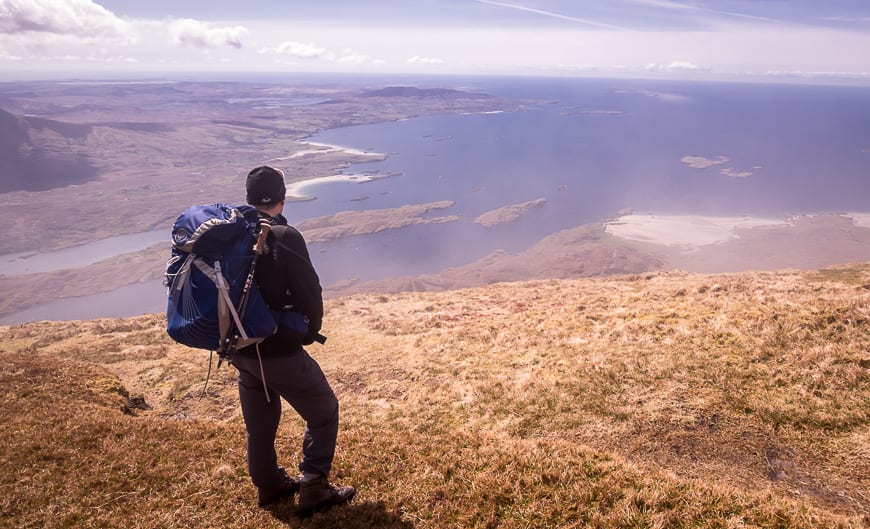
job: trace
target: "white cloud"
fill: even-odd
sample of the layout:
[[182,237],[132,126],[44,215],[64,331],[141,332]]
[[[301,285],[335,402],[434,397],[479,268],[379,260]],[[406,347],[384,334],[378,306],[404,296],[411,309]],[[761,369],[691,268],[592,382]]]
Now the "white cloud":
[[707,70],[710,68],[705,68],[686,61],[675,61],[671,63],[665,68],[669,71],[700,71]]
[[249,32],[244,26],[220,27],[213,27],[206,23],[192,19],[178,19],[171,22],[170,31],[175,44],[183,46],[201,48],[214,48],[225,45],[231,46],[238,49],[242,47],[242,38]]
[[687,61],[675,61],[665,65],[657,63],[648,63],[645,68],[648,71],[660,71],[677,72],[700,71],[708,71],[708,69]]
[[439,58],[424,57],[418,56],[414,56],[406,60],[409,64],[424,65],[436,65],[443,64],[445,61]]
[[[170,59],[182,70],[213,69],[221,57],[230,56],[233,63],[220,69],[286,71],[289,63],[299,70],[322,71],[365,71],[378,64],[379,70],[400,72],[441,71],[460,74],[468,73],[574,75],[656,78],[729,79],[811,82],[870,82],[870,55],[854,52],[870,48],[870,32],[780,24],[763,30],[743,20],[728,20],[709,26],[692,25],[688,31],[628,31],[578,27],[572,24],[548,28],[515,26],[501,27],[467,24],[453,26],[369,24],[342,22],[325,23],[249,18],[232,23],[201,15],[195,29],[170,33],[174,19],[119,19],[88,0],[29,0],[28,6],[66,5],[88,6],[107,15],[109,28],[113,21],[130,29],[122,35],[107,37],[108,29],[97,39],[98,31],[76,30],[83,37],[24,28],[62,28],[60,12],[43,9],[56,22],[37,24],[37,16],[11,12],[11,6],[24,5],[23,0],[0,0],[0,62],[25,58],[14,67],[51,72],[52,65],[37,64],[39,57],[58,57],[68,54],[84,57],[95,52],[94,46],[110,48],[110,55],[136,57],[142,70],[164,71],[163,64]],[[219,51],[205,56],[197,46],[220,46]],[[691,3],[687,0],[669,2],[675,10]],[[490,0],[503,4],[518,5],[521,0]],[[238,24],[248,33],[227,31]],[[96,26],[81,19],[79,28]],[[494,9],[510,9],[504,6],[489,5]],[[244,45],[236,51],[232,45]]]
[[274,54],[301,59],[319,59],[334,60],[335,54],[327,49],[320,47],[313,43],[302,43],[294,41],[285,41],[277,46],[263,48],[259,50],[259,54]]
[[374,59],[366,54],[359,53],[351,49],[345,49],[342,54],[342,55],[337,61],[337,63],[362,65],[367,64],[379,65],[385,63],[385,61],[378,59]]
[[87,39],[98,37],[112,37],[125,36],[130,30],[129,24],[108,10],[90,0],[0,0],[0,33],[8,34],[33,32],[66,35]]
[[349,55],[345,55],[338,59],[337,62],[345,64],[367,64],[373,62],[369,56],[362,54],[351,54]]

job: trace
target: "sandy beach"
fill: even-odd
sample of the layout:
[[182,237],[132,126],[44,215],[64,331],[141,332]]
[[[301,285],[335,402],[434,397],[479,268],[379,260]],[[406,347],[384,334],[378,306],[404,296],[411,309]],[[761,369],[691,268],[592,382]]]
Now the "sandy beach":
[[[304,193],[304,189],[314,185],[332,182],[345,182],[362,183],[389,176],[385,174],[371,173],[369,174],[339,174],[303,180],[291,183],[287,187],[287,197],[296,200],[302,200],[315,198]],[[315,148],[298,151],[284,157],[275,158],[276,161],[295,159],[310,155],[320,155],[330,153],[339,153],[356,156],[370,157],[376,159],[386,158],[385,154],[323,143],[306,141],[297,141],[302,145]]]
[[846,217],[850,217],[853,221],[856,226],[867,228],[870,228],[870,213],[865,213],[849,212],[849,213],[842,214]]
[[290,155],[285,157],[276,158],[276,160],[284,160],[297,158],[312,154],[322,154],[336,152],[341,152],[347,154],[361,156],[368,156],[382,158],[386,155],[380,153],[367,151],[330,144],[306,141],[298,141],[297,143],[305,146],[316,147],[312,149],[305,149],[301,151],[297,151]]
[[736,230],[740,228],[751,228],[761,226],[780,226],[789,224],[788,220],[767,219],[748,217],[715,217],[711,216],[630,214],[605,223],[605,231],[617,237],[660,245],[671,246],[697,247],[726,241],[738,237]]
[[389,175],[369,174],[338,174],[334,175],[303,180],[291,183],[287,187],[287,197],[293,199],[310,199],[314,197],[307,195],[304,190],[314,185],[333,182],[340,182],[363,183],[388,176]]

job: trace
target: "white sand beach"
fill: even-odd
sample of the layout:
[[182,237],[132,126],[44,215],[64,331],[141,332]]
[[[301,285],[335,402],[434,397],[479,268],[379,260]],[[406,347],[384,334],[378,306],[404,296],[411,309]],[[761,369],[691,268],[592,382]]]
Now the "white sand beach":
[[870,228],[870,213],[849,212],[844,214],[844,216],[852,218],[855,225],[861,227],[866,228]]
[[312,154],[322,154],[336,152],[359,156],[367,156],[379,158],[383,158],[385,155],[381,153],[361,150],[342,146],[323,143],[306,141],[298,141],[297,143],[305,146],[316,147],[312,149],[305,149],[301,151],[297,151],[290,155],[285,157],[276,158],[276,160],[283,160],[297,158]]
[[[303,193],[304,189],[317,184],[332,182],[347,182],[362,183],[393,175],[389,174],[369,173],[371,174],[338,174],[322,177],[308,179],[291,183],[287,187],[287,197],[294,199],[309,199],[313,198]],[[313,148],[295,152],[287,156],[272,159],[278,161],[300,158],[305,156],[332,153],[341,153],[356,156],[361,156],[379,159],[386,158],[385,154],[324,143],[305,141],[298,141],[297,143]]]
[[630,214],[605,223],[605,231],[617,237],[660,245],[695,247],[713,244],[738,237],[735,230],[739,228],[751,228],[761,226],[770,226],[787,225],[790,221],[747,217],[717,217],[711,216]]
[[303,180],[291,183],[287,186],[286,195],[290,198],[300,199],[313,198],[309,195],[305,194],[304,190],[314,185],[332,182],[342,182],[361,183],[371,181],[379,177],[378,175],[368,174],[337,174],[334,175]]

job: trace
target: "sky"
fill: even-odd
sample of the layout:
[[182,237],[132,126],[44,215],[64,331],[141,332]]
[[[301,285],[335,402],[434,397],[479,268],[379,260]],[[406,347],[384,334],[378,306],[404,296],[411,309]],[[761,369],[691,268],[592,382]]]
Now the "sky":
[[615,77],[856,83],[870,85],[870,0],[247,0],[241,3],[203,0],[0,0],[0,79],[74,77],[88,72],[117,77],[133,74],[217,72],[312,72]]

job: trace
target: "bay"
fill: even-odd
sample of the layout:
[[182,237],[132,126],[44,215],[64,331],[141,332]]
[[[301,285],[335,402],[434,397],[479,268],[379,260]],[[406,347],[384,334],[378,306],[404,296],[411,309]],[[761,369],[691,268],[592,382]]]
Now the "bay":
[[0,276],[15,276],[34,273],[49,272],[86,266],[107,258],[126,253],[140,251],[156,243],[169,241],[169,229],[161,230],[155,230],[128,235],[118,236],[99,240],[89,243],[47,253],[31,252],[8,254],[0,256]]
[[[542,101],[524,111],[489,114],[436,116],[330,130],[313,137],[312,141],[391,154],[385,161],[352,165],[346,172],[376,172],[401,175],[364,183],[335,182],[316,185],[306,191],[318,200],[288,204],[284,214],[294,221],[348,209],[375,209],[452,199],[456,206],[437,214],[462,214],[462,221],[435,226],[417,226],[389,233],[354,238],[324,245],[314,259],[328,281],[353,276],[364,280],[432,272],[482,257],[496,250],[518,251],[559,230],[614,217],[624,210],[653,214],[740,215],[774,218],[828,212],[868,210],[870,194],[870,88],[697,83],[643,83],[624,81],[498,79],[482,81],[470,87],[481,92]],[[547,203],[508,225],[484,229],[473,220],[486,211],[541,198]]]

